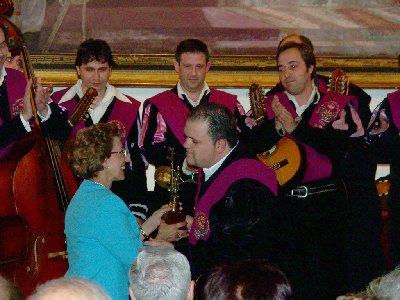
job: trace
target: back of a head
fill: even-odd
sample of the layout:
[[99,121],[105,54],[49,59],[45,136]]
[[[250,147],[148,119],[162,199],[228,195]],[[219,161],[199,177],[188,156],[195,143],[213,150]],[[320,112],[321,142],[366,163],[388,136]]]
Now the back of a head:
[[139,300],[151,300],[155,299],[172,300],[186,300],[190,286],[191,278],[190,267],[186,257],[174,249],[165,247],[149,247],[140,252],[137,258],[130,268],[129,277],[130,286],[136,299]]
[[264,260],[244,260],[246,261],[237,262],[230,265],[223,265],[216,268],[209,277],[204,290],[206,300],[258,300],[262,299],[267,300],[293,300],[292,290],[288,280],[284,274],[277,268],[268,263]]
[[5,300],[22,300],[23,296],[21,290],[14,284],[5,278],[0,275],[0,299]]
[[215,143],[218,139],[226,139],[230,147],[233,148],[236,144],[238,140],[238,137],[236,125],[236,120],[232,112],[225,106],[219,103],[211,102],[206,102],[192,109],[188,116],[187,120],[196,120],[205,121],[208,125],[208,130],[211,137]]
[[391,300],[400,300],[400,265],[397,268],[381,277],[374,279],[368,286],[366,290],[367,295],[376,298],[374,299]]
[[76,278],[66,278],[64,277],[52,280],[51,280],[37,287],[36,292],[27,299],[30,300],[96,300],[112,300],[101,287],[94,283],[90,281],[84,279]]

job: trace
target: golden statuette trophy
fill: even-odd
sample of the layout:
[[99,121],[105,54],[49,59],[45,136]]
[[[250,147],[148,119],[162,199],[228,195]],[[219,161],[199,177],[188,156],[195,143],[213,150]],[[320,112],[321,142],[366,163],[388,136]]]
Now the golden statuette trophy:
[[169,148],[170,156],[169,154],[168,158],[171,163],[170,166],[162,166],[158,168],[155,173],[155,179],[156,183],[162,187],[167,188],[171,195],[171,201],[168,203],[172,210],[165,213],[162,218],[166,224],[174,224],[179,223],[185,221],[186,217],[180,210],[179,197],[178,193],[179,189],[179,184],[183,181],[181,177],[179,166],[175,169],[174,162],[174,148]]

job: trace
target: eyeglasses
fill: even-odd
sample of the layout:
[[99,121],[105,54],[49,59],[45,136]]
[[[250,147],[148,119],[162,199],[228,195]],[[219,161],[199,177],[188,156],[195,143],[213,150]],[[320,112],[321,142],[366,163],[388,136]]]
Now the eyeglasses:
[[127,150],[126,149],[122,149],[119,151],[111,151],[111,154],[118,154],[122,155],[127,156]]

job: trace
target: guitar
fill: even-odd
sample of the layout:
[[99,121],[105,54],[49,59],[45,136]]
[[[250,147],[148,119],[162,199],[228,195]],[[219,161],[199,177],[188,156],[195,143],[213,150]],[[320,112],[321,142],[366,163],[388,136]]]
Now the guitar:
[[[303,153],[304,151],[298,143],[289,137],[283,136],[274,147],[262,153],[257,154],[258,159],[263,163],[275,171],[280,186],[297,185],[297,178],[300,175],[304,165]],[[263,88],[257,84],[253,83],[250,87],[249,92],[249,96],[253,117],[257,122],[263,119],[265,114],[265,94]]]
[[87,90],[83,97],[80,100],[78,105],[74,111],[71,115],[70,120],[69,118],[68,123],[72,129],[82,118],[87,111],[97,95],[98,95],[97,90],[91,87],[87,89]]
[[277,180],[280,186],[297,185],[295,184],[297,176],[302,168],[303,164],[303,151],[298,143],[292,139],[288,137],[282,137],[275,146],[268,150],[262,153],[257,154],[258,159],[276,172]]

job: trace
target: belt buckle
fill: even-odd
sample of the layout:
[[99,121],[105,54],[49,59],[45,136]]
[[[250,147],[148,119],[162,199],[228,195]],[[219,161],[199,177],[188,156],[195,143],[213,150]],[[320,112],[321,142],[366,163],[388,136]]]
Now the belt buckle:
[[[308,188],[305,186],[299,186],[295,188],[296,189],[291,190],[291,196],[295,196],[299,198],[306,198],[308,195]],[[305,194],[295,194],[294,191],[298,192],[302,192]]]

